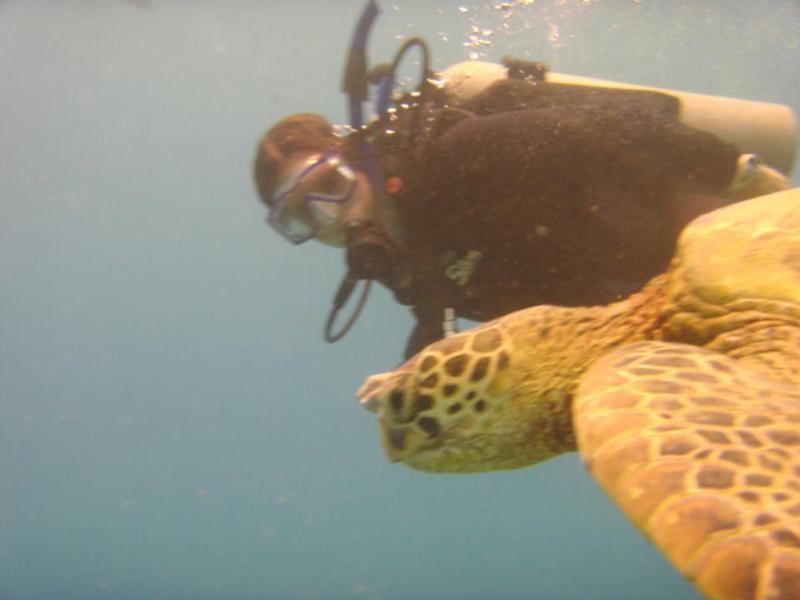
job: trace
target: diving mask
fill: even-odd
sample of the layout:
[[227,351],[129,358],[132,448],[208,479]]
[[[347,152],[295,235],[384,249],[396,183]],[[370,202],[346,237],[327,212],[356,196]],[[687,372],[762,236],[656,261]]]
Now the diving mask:
[[315,237],[325,243],[337,246],[345,245],[338,227],[338,220],[343,207],[353,196],[358,183],[358,177],[351,167],[344,161],[338,152],[330,152],[313,156],[295,166],[286,183],[278,188],[270,205],[268,224],[293,244],[299,244]]

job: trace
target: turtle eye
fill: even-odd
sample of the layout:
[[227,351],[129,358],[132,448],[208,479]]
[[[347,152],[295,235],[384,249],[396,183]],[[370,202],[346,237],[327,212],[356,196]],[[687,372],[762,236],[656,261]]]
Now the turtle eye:
[[427,433],[430,438],[437,437],[441,431],[441,427],[439,423],[435,418],[429,417],[421,417],[418,422],[419,427]]
[[404,395],[401,389],[394,389],[389,396],[389,404],[392,410],[397,413],[402,414],[404,405]]

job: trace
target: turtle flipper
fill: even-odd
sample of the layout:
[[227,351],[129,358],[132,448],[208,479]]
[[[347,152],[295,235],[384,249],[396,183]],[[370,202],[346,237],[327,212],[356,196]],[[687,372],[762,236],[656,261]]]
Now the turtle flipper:
[[800,598],[800,388],[773,380],[727,357],[689,345],[654,342],[632,344],[597,361],[584,377],[576,395],[573,415],[579,448],[590,471],[606,491],[643,532],[659,546],[682,573],[694,581],[707,596],[714,599],[754,599],[787,600]]

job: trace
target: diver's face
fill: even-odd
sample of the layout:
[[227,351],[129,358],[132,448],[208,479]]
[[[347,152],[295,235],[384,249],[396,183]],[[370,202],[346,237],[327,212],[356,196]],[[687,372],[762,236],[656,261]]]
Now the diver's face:
[[337,153],[311,155],[292,162],[276,192],[270,207],[269,223],[292,243],[299,244],[313,237],[326,244],[339,247],[345,246],[341,231],[340,222],[344,206],[351,200],[358,190],[367,183],[363,175],[350,168]]

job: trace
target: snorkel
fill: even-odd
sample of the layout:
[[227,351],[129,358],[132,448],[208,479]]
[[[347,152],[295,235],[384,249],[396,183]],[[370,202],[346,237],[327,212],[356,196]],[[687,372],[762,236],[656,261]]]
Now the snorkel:
[[[350,213],[345,226],[347,238],[347,259],[348,269],[335,295],[325,326],[323,337],[329,343],[336,342],[347,334],[359,316],[367,300],[372,282],[370,278],[361,278],[361,268],[353,253],[351,244],[362,220]],[[369,96],[367,73],[366,45],[371,28],[379,10],[374,0],[368,0],[357,23],[349,49],[342,84],[342,90],[347,96],[351,128],[356,132],[361,131],[364,125],[362,103],[368,100]],[[365,280],[359,300],[352,314],[341,328],[334,333],[334,326],[339,312],[348,301],[359,279]],[[359,149],[362,155],[366,157],[366,170],[371,186],[377,190],[381,189],[381,177],[374,160],[370,154],[367,142],[363,137],[359,141]]]
[[342,83],[342,90],[348,97],[348,108],[351,127],[356,131],[361,129],[364,125],[362,103],[369,100],[367,69],[366,46],[371,28],[380,11],[374,0],[369,0],[364,8],[357,24],[349,50]]
[[[372,280],[379,280],[393,289],[407,288],[410,282],[410,275],[403,256],[399,229],[391,202],[386,193],[386,186],[367,139],[362,104],[369,101],[369,86],[372,82],[378,86],[376,106],[379,122],[387,117],[395,81],[394,73],[405,52],[415,44],[423,47],[423,82],[428,78],[428,52],[424,42],[418,38],[409,39],[397,53],[391,66],[378,65],[370,75],[366,51],[369,34],[380,11],[375,0],[368,0],[357,22],[348,53],[341,88],[346,95],[348,112],[359,159],[353,166],[365,174],[372,193],[360,193],[344,208],[341,223],[347,249],[347,272],[336,294],[325,328],[324,336],[326,341],[333,342],[344,336],[358,317],[366,301]],[[349,299],[357,283],[362,280],[366,282],[354,312],[338,332],[333,331],[337,315]]]
[[[375,20],[380,12],[375,0],[368,0],[358,21],[349,50],[341,88],[347,96],[350,123],[360,160],[354,166],[366,174],[372,194],[363,194],[348,205],[342,220],[342,226],[346,240],[347,250],[348,277],[352,279],[380,280],[390,284],[395,275],[393,265],[400,245],[385,192],[385,183],[365,135],[365,127],[362,104],[369,100],[369,78],[366,51],[368,37]],[[391,94],[392,82],[389,77],[381,77],[380,82],[379,102],[385,102],[386,95]]]

